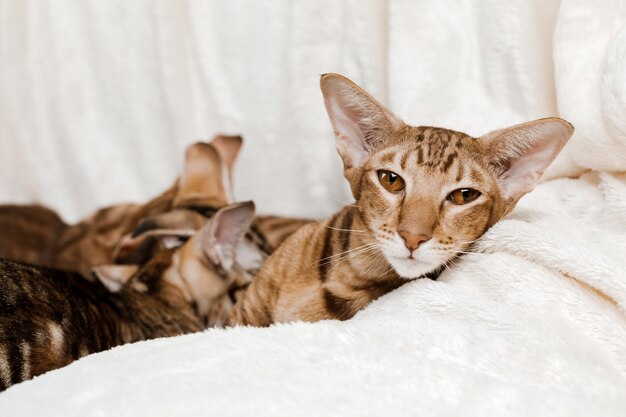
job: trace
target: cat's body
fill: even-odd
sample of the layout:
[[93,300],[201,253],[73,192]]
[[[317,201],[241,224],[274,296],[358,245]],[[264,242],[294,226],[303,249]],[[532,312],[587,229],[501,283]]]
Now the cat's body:
[[321,85],[327,110],[335,131],[337,149],[344,162],[344,175],[349,182],[356,202],[324,222],[305,226],[289,238],[267,261],[231,312],[229,325],[267,326],[272,323],[300,320],[348,319],[370,302],[412,279],[432,276],[449,264],[460,254],[470,249],[473,242],[515,206],[518,200],[533,187],[549,163],[554,159],[574,131],[570,124],[558,118],[544,119],[515,126],[475,138],[460,132],[440,128],[408,126],[352,82],[338,75],[322,75]]
[[[209,143],[196,143],[187,148],[183,176],[164,192],[145,204],[122,204],[100,209],[79,223],[71,225],[66,225],[55,212],[42,206],[16,205],[0,206],[0,257],[65,270],[79,271],[84,277],[91,278],[91,267],[118,262],[140,264],[148,260],[159,248],[154,247],[153,242],[142,242],[143,246],[128,248],[123,245],[130,240],[130,236],[142,231],[158,228],[197,230],[220,208],[231,202],[231,187],[232,171],[242,140],[240,136],[218,136]],[[260,216],[255,221],[247,238],[251,253],[256,253],[254,262],[259,264],[270,253],[289,235],[308,220],[284,218],[275,216]]]
[[348,206],[320,224],[316,223],[304,226],[290,237],[269,259],[235,306],[228,321],[230,325],[242,324],[257,326],[266,326],[275,322],[287,322],[299,320],[312,322],[327,319],[348,319],[372,301],[406,282],[398,276],[392,268],[373,251],[368,249],[373,242],[372,237],[360,232],[367,230],[356,208]]
[[260,215],[255,218],[253,225],[257,228],[259,232],[265,239],[271,249],[274,250],[278,248],[286,239],[303,226],[315,221],[308,219],[270,215]]
[[119,345],[154,338],[171,336],[203,330],[210,323],[223,323],[234,301],[234,290],[248,284],[251,278],[236,262],[235,254],[254,217],[254,205],[249,202],[227,206],[219,210],[187,241],[176,249],[159,251],[144,265],[104,265],[93,268],[94,281],[85,280],[80,274],[0,259],[0,390],[48,371],[66,365],[83,356]]
[[0,260],[0,390],[43,373],[66,365],[83,356],[119,345],[152,338],[178,335],[201,330],[204,326],[178,288],[160,279],[163,269],[170,264],[164,251],[144,269],[135,285],[144,285],[144,292],[129,288],[111,294],[100,282],[89,282],[77,274],[4,260]]
[[67,227],[54,245],[54,252],[52,266],[59,269],[78,271],[84,276],[88,277],[93,266],[113,263],[115,259],[115,250],[122,237],[132,232],[143,218],[166,212],[172,209],[172,202],[176,192],[177,186],[176,184],[144,205],[134,204],[122,204],[100,209],[85,219],[78,223]]
[[0,205],[0,258],[12,259],[18,261],[46,266],[52,266],[54,262],[57,242],[69,227],[55,211],[40,205]]

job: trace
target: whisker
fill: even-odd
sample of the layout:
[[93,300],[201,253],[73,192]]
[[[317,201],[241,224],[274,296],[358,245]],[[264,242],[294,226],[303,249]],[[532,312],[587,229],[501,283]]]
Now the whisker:
[[[364,246],[347,251],[343,252],[339,254],[332,255],[328,257],[323,260],[318,261],[318,266],[327,265],[337,261],[341,261],[348,258],[348,256],[353,255],[357,256],[370,250],[375,248],[376,245],[370,244]],[[312,267],[315,263],[311,265]]]
[[359,247],[350,249],[346,251],[331,255],[327,257],[323,258],[319,260],[314,263],[320,263],[327,260],[331,260],[334,258],[344,255],[366,248],[374,246],[378,244],[378,242],[372,242]]
[[331,194],[330,198],[343,205],[343,206],[358,207],[354,202],[346,202],[332,195]]
[[[353,255],[361,255],[375,250],[379,248],[374,246],[365,249],[357,253],[353,253]],[[341,259],[327,271],[329,273],[339,265],[349,259],[346,255],[343,259]]]
[[324,223],[320,220],[316,220],[319,224],[325,227],[333,230],[350,232],[353,233],[362,233],[360,234],[368,233],[368,231],[366,230],[359,230],[345,229],[333,227],[328,225]]

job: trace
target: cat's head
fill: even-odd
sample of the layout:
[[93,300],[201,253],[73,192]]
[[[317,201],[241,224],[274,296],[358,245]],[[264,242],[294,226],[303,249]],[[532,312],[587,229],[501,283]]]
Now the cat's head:
[[336,137],[336,146],[344,165],[344,173],[349,182],[361,216],[376,240],[383,255],[399,275],[405,278],[415,278],[439,269],[464,251],[490,227],[512,209],[519,199],[533,188],[547,167],[555,158],[573,133],[573,126],[559,118],[546,118],[495,131],[477,138],[458,132],[442,128],[409,126],[351,81],[337,74],[324,74],[320,80],[325,103]]
[[220,209],[197,230],[193,229],[158,229],[147,231],[136,239],[143,239],[151,237],[161,240],[176,240],[175,249],[157,251],[144,265],[103,265],[94,267],[92,271],[96,278],[111,292],[118,292],[123,290],[147,293],[156,293],[167,288],[164,283],[177,287],[189,303],[194,306],[199,316],[204,317],[210,314],[216,301],[230,303],[227,292],[237,280],[242,280],[241,274],[246,273],[238,267],[236,261],[237,249],[254,218],[254,205],[251,201],[230,205]]
[[190,145],[186,148],[182,175],[171,188],[136,211],[129,220],[121,218],[127,231],[120,239],[119,234],[114,235],[118,240],[113,248],[112,259],[117,263],[141,264],[147,262],[160,248],[162,241],[154,238],[134,239],[141,234],[156,229],[196,230],[205,224],[207,218],[213,215],[219,208],[227,205],[233,201],[232,190],[232,175],[236,159],[243,141],[241,136],[216,135],[210,143],[198,142]]

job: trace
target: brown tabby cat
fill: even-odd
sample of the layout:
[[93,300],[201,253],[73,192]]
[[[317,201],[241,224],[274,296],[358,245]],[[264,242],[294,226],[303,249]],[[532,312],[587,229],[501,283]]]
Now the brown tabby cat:
[[[86,277],[90,277],[91,266],[118,262],[139,264],[148,260],[155,253],[158,240],[151,239],[131,240],[140,233],[153,229],[198,229],[220,207],[232,202],[232,170],[242,143],[241,136],[215,136],[211,143],[196,143],[187,148],[183,175],[172,187],[144,205],[132,204],[117,205],[99,210],[78,224],[68,226],[52,210],[39,206],[0,206],[0,257],[66,270],[76,270]],[[252,226],[247,238],[257,246],[257,252],[264,256],[272,252],[284,239],[309,220],[284,218],[275,216],[259,216]],[[165,212],[169,215],[159,217]]]
[[173,186],[144,205],[131,204],[114,206],[100,210],[78,224],[71,226],[63,233],[56,246],[53,266],[60,269],[75,270],[89,277],[91,266],[114,263],[114,251],[123,236],[132,232],[143,218],[166,212],[176,208],[195,206],[210,207],[216,209],[231,203],[230,177],[242,140],[240,136],[217,136],[210,144],[199,142],[188,147],[186,151],[183,175]]
[[348,319],[372,301],[412,279],[436,274],[463,252],[490,227],[510,211],[524,194],[531,190],[546,168],[557,155],[573,133],[572,125],[559,118],[549,118],[521,124],[476,138],[449,129],[408,126],[350,80],[334,73],[321,76],[321,86],[327,110],[334,129],[337,149],[344,163],[344,174],[350,184],[356,203],[343,209],[321,224],[308,224],[292,235],[267,261],[231,312],[229,323],[259,326],[296,320]]
[[40,206],[0,206],[0,224],[2,232],[0,236],[0,257],[62,269],[79,271],[89,277],[91,266],[113,262],[113,251],[123,235],[132,232],[143,218],[168,211],[173,208],[194,205],[221,207],[230,203],[232,170],[242,142],[241,137],[218,135],[209,144],[200,142],[189,146],[186,151],[183,177],[170,188],[144,205],[134,204],[122,204],[101,209],[81,222],[71,226],[66,225],[54,211]]
[[[121,265],[95,267],[95,273],[101,282],[89,282],[77,274],[0,259],[0,390],[53,369],[64,366],[85,355],[123,344],[153,338],[170,336],[202,330],[212,302],[224,296],[224,289],[231,285],[240,275],[234,256],[238,244],[253,219],[254,207],[252,203],[242,203],[223,208],[184,245],[176,251],[161,251],[142,267]],[[179,270],[179,259],[185,251],[194,253],[198,264],[192,274]]]

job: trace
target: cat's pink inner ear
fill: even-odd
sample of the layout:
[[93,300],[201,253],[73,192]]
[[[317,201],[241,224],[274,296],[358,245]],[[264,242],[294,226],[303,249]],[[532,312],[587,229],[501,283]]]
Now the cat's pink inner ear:
[[335,133],[337,149],[343,160],[346,167],[355,167],[360,165],[374,148],[385,142],[391,133],[402,126],[403,122],[389,111],[380,103],[351,81],[344,77],[337,74],[326,74],[321,77],[320,84],[324,98],[325,106]]
[[183,174],[179,182],[178,190],[174,200],[174,205],[178,207],[190,204],[202,204],[222,206],[228,203],[229,197],[224,181],[224,175],[225,169],[222,164],[220,155],[213,145],[201,142],[188,146],[185,154],[185,158]]
[[100,265],[92,268],[92,271],[95,277],[111,292],[119,292],[122,288],[138,270],[140,268],[135,265]]
[[254,218],[255,208],[254,203],[250,201],[227,206],[221,209],[215,214],[208,224],[198,232],[198,239],[195,240],[203,252],[208,256],[210,261],[216,264],[220,264],[224,269],[230,269],[235,261],[237,249]]
[[516,202],[520,198],[526,193],[532,190],[546,169],[559,153],[572,135],[574,130],[571,124],[559,118],[547,118],[525,123],[490,133],[479,139],[481,141],[491,163],[500,168],[501,172],[499,179],[501,191],[505,200]]

